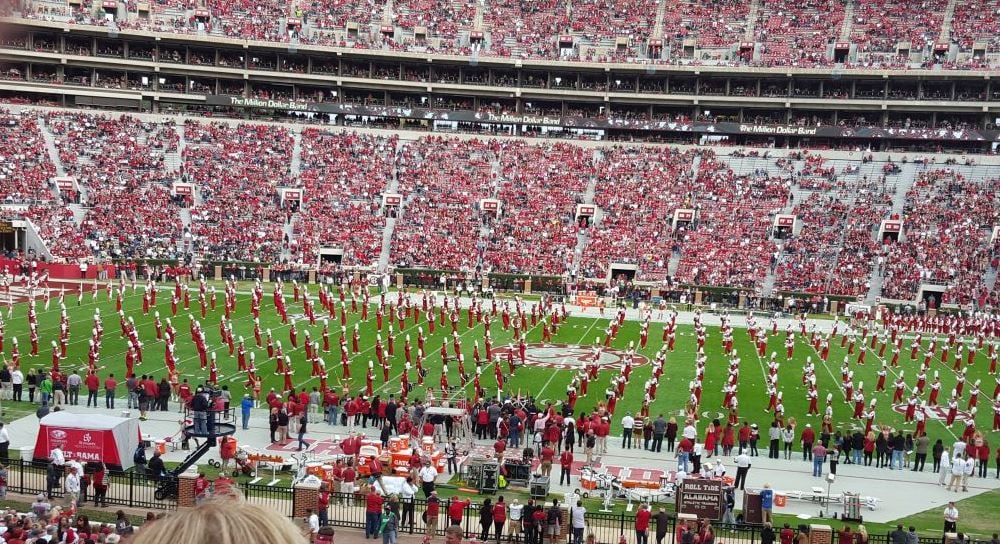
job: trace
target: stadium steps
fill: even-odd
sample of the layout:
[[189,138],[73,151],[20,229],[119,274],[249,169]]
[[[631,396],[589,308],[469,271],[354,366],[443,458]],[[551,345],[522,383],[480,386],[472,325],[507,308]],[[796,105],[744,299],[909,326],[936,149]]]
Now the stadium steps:
[[386,270],[389,263],[391,244],[396,223],[396,218],[387,218],[385,227],[383,231],[383,235],[380,253],[378,263],[378,270]]
[[476,0],[476,9],[475,11],[473,28],[478,31],[482,31],[484,26],[484,22],[485,0]]
[[763,297],[769,297],[772,295],[776,281],[775,269],[770,269],[767,275],[762,283],[761,290]]
[[[573,258],[571,269],[574,271],[579,271],[582,260],[582,255],[590,239],[588,230],[578,232],[577,237],[577,243],[574,249]],[[598,180],[597,176],[590,176],[583,198],[583,204],[592,204],[596,191],[596,187]],[[595,165],[603,160],[603,152],[599,149],[594,149],[592,155],[592,161]],[[592,225],[598,223],[603,213],[598,209],[593,220]]]
[[853,0],[849,0],[846,4],[844,14],[844,18],[839,36],[839,42],[849,42],[850,40],[851,33],[854,16],[855,5]]
[[72,203],[67,205],[67,207],[73,214],[74,219],[74,223],[79,227],[83,222],[85,218],[87,211],[81,204]]
[[[662,0],[657,3],[657,7],[656,16],[650,38],[661,39],[663,35],[663,27],[666,9],[666,0]],[[675,8],[677,6],[671,6]]]
[[290,161],[290,173],[294,180],[298,181],[301,175],[301,155],[302,151],[301,138],[301,127],[296,126],[290,131],[294,142],[292,155]]
[[[385,226],[383,230],[382,237],[381,248],[378,261],[378,266],[379,270],[385,270],[388,266],[391,253],[391,245],[396,224],[397,218],[387,218]],[[386,193],[398,193],[399,181],[398,161],[394,159],[394,166],[386,188]],[[396,145],[395,159],[398,159],[404,148],[411,140],[404,138],[398,138]],[[402,204],[402,213],[404,213],[409,199],[407,194]]]
[[938,43],[948,43],[952,28],[952,24],[957,1],[958,0],[949,0],[949,1],[944,12],[941,30],[938,39]]
[[995,288],[999,269],[995,268],[987,267],[983,280],[983,285],[986,290],[992,292]]
[[397,13],[393,0],[388,0],[385,5],[383,9],[383,13],[382,18],[381,25],[386,26],[395,26],[394,20],[396,19]]
[[676,274],[681,258],[681,252],[675,251],[671,253],[670,258],[668,262],[667,271],[668,276],[672,277]]
[[755,42],[755,30],[758,14],[760,10],[760,0],[752,0],[746,20],[747,26],[744,35],[744,41]]
[[47,151],[50,159],[55,166],[57,174],[60,176],[65,176],[66,172],[65,168],[60,159],[54,136],[48,127],[44,117],[41,117],[39,125],[42,136],[45,142]]
[[870,278],[870,285],[869,290],[865,299],[866,304],[874,304],[881,296],[884,277],[878,273],[877,264],[873,262]]
[[901,171],[899,174],[887,176],[887,182],[895,182],[896,186],[896,191],[893,198],[893,202],[892,213],[898,214],[902,215],[905,203],[907,193],[914,184],[918,168],[915,163],[910,162],[905,164],[899,164]]

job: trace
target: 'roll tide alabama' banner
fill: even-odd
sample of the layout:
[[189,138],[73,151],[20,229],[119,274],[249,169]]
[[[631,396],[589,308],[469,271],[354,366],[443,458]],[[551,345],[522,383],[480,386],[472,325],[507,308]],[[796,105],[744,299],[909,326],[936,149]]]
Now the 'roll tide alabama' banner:
[[[47,427],[39,431],[45,433],[46,441],[44,447],[48,450],[42,454],[45,455],[57,446],[63,451],[67,459],[77,460],[82,463],[89,462],[104,461],[109,464],[120,464],[120,460],[117,455],[117,451],[105,452],[105,446],[108,436],[104,435],[111,431],[72,429],[53,427]],[[36,442],[36,457],[38,457],[38,446]]]

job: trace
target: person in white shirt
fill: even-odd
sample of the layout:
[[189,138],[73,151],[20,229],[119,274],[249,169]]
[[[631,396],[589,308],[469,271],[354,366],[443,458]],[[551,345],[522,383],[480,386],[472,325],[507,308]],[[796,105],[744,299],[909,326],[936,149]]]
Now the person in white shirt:
[[965,460],[960,456],[956,454],[952,460],[951,471],[951,478],[946,489],[951,492],[953,486],[955,487],[955,491],[958,492],[965,474]]
[[570,508],[570,512],[572,535],[572,544],[582,544],[585,525],[585,519],[586,509],[582,506],[582,501],[578,500],[573,507]]
[[22,392],[24,380],[24,375],[19,368],[15,368],[11,373],[12,378],[13,396],[13,400],[21,402],[22,398]]
[[964,471],[962,479],[962,492],[968,492],[967,484],[968,478],[974,474],[976,466],[976,460],[966,456],[964,460]]
[[959,439],[953,445],[952,450],[952,454],[954,458],[960,457],[964,453],[966,449],[967,445],[963,440]]
[[749,455],[747,455],[746,450],[740,450],[739,455],[733,460],[737,467],[737,472],[735,477],[734,486],[742,490],[745,489],[746,475],[747,477],[751,462]]
[[311,537],[313,540],[318,533],[320,528],[320,524],[318,515],[311,509],[307,509],[307,519],[306,519]]
[[957,522],[959,518],[959,512],[954,502],[949,502],[943,514],[944,516],[944,533],[957,533]]
[[939,485],[945,485],[947,479],[950,475],[951,464],[949,452],[947,448],[942,451],[939,472]]
[[623,417],[621,422],[623,435],[622,438],[622,448],[632,449],[632,438],[635,421],[630,412],[627,412],[625,416]]
[[522,533],[521,529],[522,525],[523,505],[515,498],[508,508],[508,534],[509,540],[519,539]]
[[8,451],[10,443],[10,439],[8,430],[4,424],[0,422],[0,461],[6,462],[8,459]]
[[697,436],[697,430],[693,424],[689,422],[682,430],[682,436],[690,440],[695,441]]
[[433,492],[435,488],[435,482],[438,473],[435,467],[433,467],[429,459],[425,459],[423,465],[418,472],[418,477],[420,478],[422,489],[425,495],[425,498],[430,496],[431,492]]
[[726,472],[726,468],[723,463],[721,459],[716,461],[714,468],[713,475],[716,478],[722,478]]
[[412,483],[412,478],[408,477],[401,486],[399,493],[399,498],[402,507],[399,526],[402,530],[408,521],[409,523],[409,533],[413,534],[414,525],[415,497],[418,487]]
[[63,452],[59,447],[56,447],[51,450],[50,454],[50,458],[53,465],[60,467],[64,467],[66,462],[65,456]]
[[78,471],[74,466],[66,478],[64,488],[67,507],[71,509],[76,506],[81,488],[80,476]]

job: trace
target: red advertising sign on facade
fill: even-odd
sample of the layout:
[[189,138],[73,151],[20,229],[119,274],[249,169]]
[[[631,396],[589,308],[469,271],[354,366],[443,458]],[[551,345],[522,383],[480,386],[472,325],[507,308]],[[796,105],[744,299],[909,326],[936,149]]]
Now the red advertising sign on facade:
[[62,428],[58,427],[48,427],[42,430],[47,434],[49,452],[57,446],[63,451],[67,459],[72,459],[82,462],[103,461],[109,464],[121,464],[116,451],[109,452],[105,451],[105,444],[110,438],[110,432],[106,431]]

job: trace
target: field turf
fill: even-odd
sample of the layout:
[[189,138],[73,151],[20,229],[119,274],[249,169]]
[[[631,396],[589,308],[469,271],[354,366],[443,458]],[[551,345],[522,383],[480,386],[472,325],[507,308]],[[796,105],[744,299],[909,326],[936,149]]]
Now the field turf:
[[[843,403],[839,368],[846,350],[833,340],[828,364],[823,365],[805,336],[797,338],[794,359],[784,362],[784,322],[780,323],[779,334],[769,338],[768,350],[780,353],[779,383],[787,415],[805,423],[819,419],[805,416],[808,404],[801,378],[806,356],[811,356],[816,365],[821,412],[827,392],[834,393],[834,421],[839,429],[848,430],[863,423],[851,419],[853,405]],[[111,372],[123,377],[126,342],[121,337],[114,303],[101,288],[95,301],[88,291],[78,306],[76,292],[68,293],[65,300],[72,328],[67,359],[61,362],[63,372],[85,367],[94,310],[100,308],[105,330],[101,354],[101,379]],[[696,341],[692,325],[678,325],[675,351],[669,354],[650,414],[682,415],[689,381],[693,378]],[[9,362],[13,336],[19,339],[23,368],[49,369],[51,340],[58,340],[59,310],[55,293],[47,311],[42,300],[37,301],[40,342],[39,357],[29,357],[27,303],[14,304],[11,314],[4,310],[5,330],[4,355]],[[740,417],[765,427],[772,419],[764,410],[768,400],[764,390],[765,363],[757,357],[745,329],[734,330],[735,347],[742,359],[739,387]],[[293,360],[295,388],[318,388],[320,379],[310,377],[311,366],[304,360],[302,340],[308,328],[314,341],[321,341],[322,320],[313,327],[300,315],[298,320],[299,348],[292,350],[288,337],[288,326],[281,324],[272,302],[271,285],[265,285],[261,311],[261,329],[270,329]],[[508,378],[506,393],[530,395],[541,401],[562,401],[575,372],[527,365]],[[137,291],[127,288],[123,302],[126,315],[133,317],[144,345],[144,364],[135,368],[137,374],[152,374],[157,380],[165,376],[164,343],[156,340],[152,308],[147,316],[142,314],[142,284]],[[719,328],[708,326],[707,358],[701,413],[709,419],[725,417],[721,405],[728,364],[722,350]],[[258,374],[264,379],[263,395],[271,388],[281,391],[284,377],[274,374],[275,364],[253,342],[253,321],[250,312],[250,283],[239,287],[232,323],[236,337],[244,336],[248,351],[255,351]],[[879,398],[877,423],[913,430],[891,406],[893,375],[890,371],[885,392],[875,393],[876,373],[881,364],[876,351],[868,353],[867,366],[857,366],[855,353],[850,359],[856,382],[863,380],[868,399]],[[217,308],[202,321],[210,349],[217,353],[220,370],[219,385],[228,385],[236,397],[243,393],[245,379],[218,334],[224,299],[220,287]],[[612,312],[601,318],[595,309],[573,313],[552,338],[552,344],[588,346],[604,334]],[[181,376],[196,384],[209,378],[207,370],[200,370],[197,353],[188,331],[189,313],[199,318],[200,310],[193,295],[190,310],[180,307],[173,323],[179,334],[175,351]],[[994,386],[984,348],[978,352],[976,364],[968,369],[969,378],[960,408],[965,409],[969,389],[977,378],[983,380],[977,423],[993,446],[1000,444],[1000,434],[991,432],[992,410],[988,398]],[[368,322],[360,323],[360,353],[352,355],[350,388],[353,393],[364,389],[367,361],[374,358],[376,326],[373,307]],[[404,363],[403,340],[410,333],[415,353],[417,326],[411,318],[402,332],[398,331],[389,382],[384,383],[376,361],[375,394],[398,396]],[[443,339],[450,338],[451,326],[447,322],[430,335],[422,313],[421,324],[427,337],[425,349],[426,387],[433,387],[437,398],[441,364],[439,352]],[[612,422],[615,435],[621,415],[638,412],[651,365],[636,366]],[[473,341],[478,340],[480,352],[485,358],[482,324],[467,329],[464,309],[458,324],[472,395]],[[340,382],[339,319],[330,319],[330,353],[323,354],[329,374],[328,383],[332,387]],[[577,411],[588,411],[604,398],[604,391],[618,371],[607,367],[578,402]],[[961,422],[948,429],[942,421],[930,419],[927,424],[929,436],[949,443],[964,430]],[[611,347],[625,349],[632,340],[638,345],[640,322],[627,320]],[[950,366],[935,358],[932,369],[940,372],[943,384],[940,400],[943,404],[956,381]],[[909,339],[904,340],[899,369],[905,369],[908,386],[912,388],[921,360],[909,361]],[[639,352],[652,360],[661,345],[662,324],[651,325],[648,346]],[[495,350],[510,343],[513,331],[504,331],[498,314],[491,329]],[[163,323],[170,315],[170,285],[162,285],[156,300]],[[484,365],[481,380],[488,394],[496,394],[492,367]],[[292,302],[291,285],[286,285],[285,292],[289,315],[303,314],[301,303]],[[529,322],[528,344],[541,343],[543,333]],[[460,384],[456,362],[449,364],[449,384]],[[362,315],[348,313],[348,346],[351,331]],[[417,385],[409,399],[423,398],[426,392]],[[322,312],[316,298],[316,286],[309,286],[315,309]],[[417,384],[416,370],[411,370],[410,383]],[[420,293],[413,293],[413,303],[420,305]],[[391,292],[385,300],[395,302],[397,294]],[[387,339],[388,318],[382,339]]]

